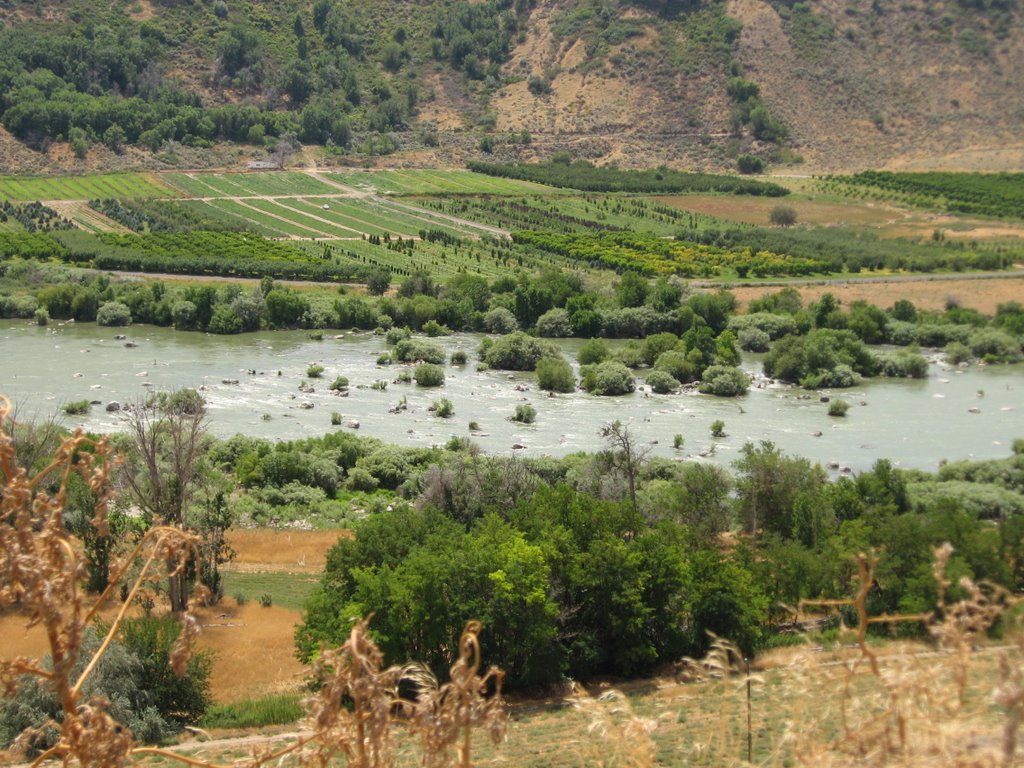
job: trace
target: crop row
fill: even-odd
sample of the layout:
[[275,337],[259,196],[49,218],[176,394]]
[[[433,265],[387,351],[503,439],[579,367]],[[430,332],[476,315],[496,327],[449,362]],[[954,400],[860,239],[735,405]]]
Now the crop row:
[[900,173],[868,171],[848,176],[828,176],[823,183],[842,187],[877,189],[900,195],[906,202],[927,207],[937,207],[951,211],[1003,218],[1024,218],[1024,174],[1001,173],[997,174],[933,172],[925,173]]
[[1011,263],[1013,254],[1020,255],[1022,249],[1002,248],[983,252],[968,248],[961,242],[930,242],[918,243],[892,239],[882,239],[867,233],[841,228],[791,228],[731,227],[726,229],[684,229],[677,233],[677,239],[729,250],[737,249],[764,250],[799,258],[826,261],[829,272],[836,273],[869,270],[911,271],[916,272],[980,270],[1000,269]]
[[741,177],[700,173],[689,173],[662,168],[646,170],[627,170],[610,167],[598,167],[584,161],[571,163],[549,162],[537,164],[506,164],[471,161],[468,166],[473,171],[507,179],[527,180],[552,186],[595,192],[671,193],[694,192],[712,192],[779,197],[789,194],[788,190],[778,185]]
[[0,199],[15,201],[88,199],[103,198],[168,197],[177,195],[176,191],[160,182],[157,177],[149,174],[124,173],[80,176],[46,177],[24,177],[0,176]]
[[430,195],[463,194],[519,195],[533,193],[560,193],[557,189],[526,181],[496,178],[464,170],[434,170],[410,169],[387,171],[369,171],[325,174],[326,178],[354,188],[373,191],[387,195]]
[[454,225],[425,208],[415,211],[372,200],[340,198],[296,198],[287,198],[234,200],[230,199],[187,200],[176,203],[202,212],[202,216],[222,220],[227,227],[251,229],[269,237],[328,238],[359,238],[364,235],[400,235],[407,238],[416,236],[422,229],[437,229],[457,236],[478,235],[482,232],[469,226]]
[[721,275],[726,269],[742,277],[806,275],[828,271],[827,263],[812,259],[790,257],[770,252],[747,249],[726,250],[705,245],[661,239],[652,235],[629,232],[555,234],[547,232],[525,231],[513,233],[515,243],[560,255],[570,260],[620,271],[635,271],[647,275],[664,275],[673,274],[689,277],[708,277]]
[[470,198],[424,200],[422,204],[445,213],[510,229],[570,232],[628,230],[648,231],[661,235],[671,235],[681,226],[706,226],[711,219],[666,206],[656,199],[610,195],[594,195],[578,196],[567,195],[559,197],[521,197],[506,199],[485,196]]
[[188,195],[197,197],[242,196],[285,196],[329,194],[338,193],[339,189],[308,174],[300,172],[254,172],[244,173],[212,174],[208,173],[184,174],[167,174],[167,180]]

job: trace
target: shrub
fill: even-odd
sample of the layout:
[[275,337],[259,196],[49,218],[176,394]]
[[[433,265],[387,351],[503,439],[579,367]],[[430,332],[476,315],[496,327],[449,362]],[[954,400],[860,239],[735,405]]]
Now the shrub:
[[538,383],[541,389],[554,392],[566,393],[574,391],[576,386],[576,381],[570,364],[561,356],[543,357],[538,363],[536,368]]
[[325,369],[324,366],[317,364],[312,364],[307,367],[306,375],[310,378],[320,378],[323,373]]
[[969,342],[972,352],[977,356],[984,359],[988,362],[1006,363],[1017,362],[1021,359],[1021,345],[1014,337],[1005,331],[993,328],[978,330],[971,335]]
[[880,375],[889,377],[926,378],[928,373],[928,361],[920,354],[906,350],[902,350],[894,353],[876,353],[876,357]]
[[737,367],[715,365],[707,368],[702,375],[702,380],[698,390],[705,394],[729,397],[745,394],[749,390],[750,377]]
[[343,416],[340,412],[331,412],[330,420],[331,426],[339,426],[342,424]]
[[755,156],[748,154],[740,154],[737,159],[737,167],[740,173],[745,174],[752,174],[761,173],[764,169],[764,164],[763,160]]
[[465,365],[467,362],[467,356],[466,352],[461,350],[457,350],[451,354],[450,361],[452,365]]
[[100,326],[108,326],[119,327],[131,325],[132,317],[129,307],[121,302],[112,301],[102,304],[97,312],[96,321]]
[[791,315],[766,312],[753,312],[743,315],[736,315],[730,318],[727,325],[728,329],[738,334],[747,329],[757,329],[767,333],[770,339],[774,340],[797,332],[797,323]]
[[848,402],[840,399],[830,401],[828,408],[828,415],[832,417],[845,417],[850,406]]
[[440,366],[429,363],[424,363],[416,367],[413,376],[414,379],[419,386],[428,387],[433,387],[440,386],[444,383],[445,377],[444,371]]
[[233,596],[237,606],[242,607],[248,603],[248,597],[246,593],[242,592],[238,592]]
[[381,353],[376,360],[376,365],[380,366],[384,366],[389,365],[392,363],[391,355],[388,353]]
[[65,403],[62,410],[68,415],[82,415],[88,413],[91,406],[89,400],[79,400]]
[[38,326],[47,326],[50,320],[50,316],[46,308],[40,307],[35,310],[34,319]]
[[673,445],[674,449],[678,450],[682,448],[684,444],[685,440],[684,436],[678,433],[674,435],[673,441]]
[[573,330],[569,320],[569,316],[566,310],[561,308],[555,308],[544,313],[537,321],[537,332],[540,337],[561,338],[565,338],[573,335]]
[[512,333],[518,330],[518,322],[514,314],[506,308],[502,307],[498,307],[489,311],[484,315],[483,322],[484,329],[488,332],[492,333],[505,334]]
[[411,330],[407,327],[395,327],[387,330],[385,337],[386,343],[390,346],[394,346],[400,341],[411,338]]
[[175,674],[170,663],[171,655],[182,629],[181,623],[169,616],[157,618],[140,618],[127,620],[122,624],[121,633],[126,649],[142,660],[141,685],[148,693],[148,700],[164,718],[181,726],[199,722],[211,700],[210,682],[213,660],[209,653],[196,654],[188,663],[186,674],[181,676]]
[[769,215],[769,220],[773,225],[786,227],[794,225],[797,221],[797,212],[792,206],[784,205],[777,205],[772,208]]
[[607,344],[603,339],[591,339],[581,346],[577,355],[577,359],[580,365],[590,365],[600,363],[608,359],[611,354]]
[[432,319],[426,322],[423,326],[423,332],[427,334],[427,336],[431,337],[446,336],[451,334],[451,330],[446,326],[439,323],[436,320]]
[[340,392],[348,389],[349,383],[347,377],[338,375],[328,388],[332,391]]
[[585,390],[593,394],[610,396],[626,394],[633,391],[635,387],[632,374],[624,364],[618,361],[607,361],[593,366],[587,366],[584,370],[581,385]]
[[479,423],[475,421],[470,421],[468,424],[469,431],[479,431],[480,427]]
[[[666,372],[678,381],[683,382],[689,382],[697,379],[702,367],[683,353],[673,350],[661,354],[655,364],[655,369]],[[695,349],[696,357],[700,358],[700,352]]]
[[393,352],[393,358],[401,362],[423,362],[438,365],[443,364],[446,358],[443,348],[438,344],[420,339],[404,339],[396,343]]
[[514,416],[510,417],[512,421],[528,424],[534,423],[537,413],[536,409],[530,405],[526,404],[516,405]]
[[262,607],[267,608],[272,607],[273,603],[273,599],[271,593],[262,593],[259,598],[259,602]]
[[861,380],[861,376],[846,364],[839,364],[830,370],[820,370],[809,374],[800,379],[799,383],[802,387],[810,389],[827,388],[847,388],[857,385]]
[[437,401],[434,401],[433,406],[434,414],[439,417],[444,418],[448,418],[454,415],[455,410],[452,401],[447,398],[443,398]]
[[740,348],[745,351],[754,352],[764,352],[768,350],[770,345],[770,337],[768,333],[758,328],[751,327],[740,330],[737,337]]
[[721,420],[714,420],[710,426],[711,436],[715,438],[721,438],[726,436],[725,429],[725,423]]
[[379,485],[379,480],[375,477],[366,469],[362,467],[355,467],[349,470],[346,484],[349,489],[354,491],[369,492],[375,491]]
[[555,356],[559,354],[557,349],[552,343],[539,340],[521,332],[517,332],[498,338],[486,350],[483,359],[491,368],[506,370],[531,371],[535,369],[540,359],[546,356]]
[[956,365],[970,361],[973,357],[971,350],[965,343],[954,341],[948,344],[945,349],[946,357],[946,361],[951,364]]
[[646,381],[653,391],[658,394],[665,394],[673,392],[680,386],[680,382],[667,372],[659,370],[653,370],[648,375]]

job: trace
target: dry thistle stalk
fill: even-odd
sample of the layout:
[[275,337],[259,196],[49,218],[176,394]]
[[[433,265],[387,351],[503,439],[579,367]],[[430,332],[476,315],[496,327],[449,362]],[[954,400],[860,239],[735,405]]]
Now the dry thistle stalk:
[[337,754],[344,755],[347,766],[354,768],[383,768],[392,764],[391,733],[392,711],[401,704],[398,687],[406,671],[401,667],[393,666],[382,670],[383,654],[369,636],[366,619],[355,624],[346,643],[339,649],[324,652],[316,662],[314,672],[323,683],[321,689],[307,704],[315,733],[310,746],[301,755],[301,762],[306,765],[325,765]]
[[423,744],[423,762],[425,766],[446,765],[450,762],[452,746],[456,750],[458,767],[467,768],[471,765],[471,733],[474,728],[485,727],[493,743],[498,744],[504,738],[507,714],[501,692],[505,673],[492,666],[481,676],[480,671],[479,621],[471,621],[466,625],[459,642],[459,657],[450,669],[450,681],[438,687],[436,679],[424,668],[417,668],[413,676],[420,688],[414,707],[413,728],[420,736]]
[[627,697],[617,690],[610,690],[595,698],[590,696],[581,688],[574,685],[571,705],[587,721],[586,736],[581,745],[581,764],[601,768],[608,766],[622,766],[626,768],[646,768],[656,763],[657,748],[651,735],[658,725],[657,719],[640,717],[635,714]]
[[[859,591],[853,602],[858,614],[857,637],[861,655],[847,667],[840,701],[843,735],[832,744],[838,752],[856,756],[860,762],[878,765],[943,765],[982,766],[1012,763],[1016,740],[1016,730],[1024,705],[1024,686],[1017,685],[1006,657],[995,699],[1008,710],[1001,760],[995,753],[964,738],[964,721],[971,718],[967,706],[968,666],[975,644],[993,625],[1013,599],[1005,590],[995,585],[963,578],[959,585],[967,597],[957,601],[949,601],[950,582],[945,575],[953,550],[949,543],[934,550],[933,574],[938,589],[937,613],[913,615],[868,616],[865,599],[871,586],[877,557],[862,555],[858,557]],[[882,667],[878,656],[865,642],[870,623],[923,622],[949,655],[925,661],[916,654],[899,654]],[[866,661],[876,688],[853,695],[859,666]]]
[[[108,533],[108,506],[111,496],[111,470],[115,462],[108,440],[89,438],[79,429],[62,441],[51,461],[32,475],[18,460],[9,400],[0,397],[0,607],[20,606],[29,613],[28,625],[44,627],[53,667],[47,670],[38,660],[25,657],[0,662],[0,682],[5,696],[15,692],[20,676],[29,675],[42,679],[56,693],[62,712],[62,722],[52,725],[60,731],[59,741],[38,759],[76,760],[82,765],[118,766],[124,763],[133,747],[130,732],[106,713],[107,702],[100,699],[83,700],[82,687],[117,632],[130,601],[126,602],[97,651],[76,680],[73,673],[81,655],[85,629],[126,572],[128,562],[117,568],[106,591],[90,604],[79,588],[86,566],[65,525],[64,514],[69,480],[73,474],[81,475],[97,500],[91,523],[100,534]],[[181,568],[193,544],[192,538],[177,529],[153,528],[143,537],[129,559],[148,558],[129,595],[133,598],[150,574],[153,562],[178,562]]]

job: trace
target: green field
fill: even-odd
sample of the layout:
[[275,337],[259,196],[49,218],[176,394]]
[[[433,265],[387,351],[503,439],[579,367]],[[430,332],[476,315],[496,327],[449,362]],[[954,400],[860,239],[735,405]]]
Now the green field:
[[818,185],[821,190],[851,197],[868,197],[896,201],[906,205],[999,218],[1024,219],[1024,174],[1000,173],[996,174],[932,172],[924,173],[901,173],[866,171],[850,176],[827,176],[820,180]]
[[562,190],[535,183],[509,179],[501,179],[462,170],[434,170],[411,169],[405,170],[352,172],[323,174],[326,178],[356,189],[387,195],[487,194],[501,195],[544,194],[564,194]]
[[189,196],[198,197],[216,197],[285,196],[339,194],[345,191],[307,174],[299,172],[256,172],[216,174],[206,173],[184,174],[175,173],[166,175],[167,181]]
[[12,201],[57,200],[85,200],[99,198],[172,197],[180,195],[175,189],[166,185],[156,175],[139,173],[49,177],[24,177],[0,176],[0,198]]
[[422,205],[437,211],[510,230],[529,229],[562,232],[580,232],[610,230],[631,230],[649,232],[662,236],[671,236],[684,227],[704,228],[722,224],[721,220],[670,207],[656,197],[616,195],[566,195],[555,197],[533,195],[503,199],[487,196],[457,198],[430,198],[418,201]]
[[242,594],[250,601],[257,603],[262,595],[270,595],[273,605],[294,610],[301,610],[304,602],[318,583],[318,576],[307,574],[275,573],[248,573],[231,571],[223,573],[225,584],[225,594],[233,597]]
[[179,203],[224,221],[239,224],[270,238],[293,237],[313,239],[360,238],[364,235],[418,237],[421,230],[439,230],[460,237],[479,237],[488,233],[485,229],[456,224],[428,209],[401,207],[383,201],[352,198],[322,197],[280,197],[266,200],[254,198],[242,201],[232,199],[184,200]]

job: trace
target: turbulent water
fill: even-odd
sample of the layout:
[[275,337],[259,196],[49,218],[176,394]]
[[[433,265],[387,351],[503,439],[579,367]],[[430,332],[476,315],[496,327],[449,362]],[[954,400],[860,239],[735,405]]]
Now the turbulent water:
[[[237,433],[279,439],[320,435],[331,429],[331,412],[343,414],[343,425],[357,420],[360,435],[406,445],[443,445],[452,435],[470,436],[469,422],[480,425],[472,437],[489,454],[517,451],[532,457],[600,449],[599,427],[615,418],[627,423],[655,455],[730,463],[745,442],[770,440],[785,451],[855,471],[866,469],[883,456],[907,468],[935,469],[941,460],[1004,457],[1013,439],[1024,436],[1024,366],[972,366],[963,370],[934,362],[925,381],[875,379],[854,389],[823,393],[852,404],[846,418],[830,418],[819,394],[762,380],[760,360],[748,356],[742,366],[755,377],[755,387],[743,398],[720,398],[698,394],[656,395],[640,391],[621,397],[596,397],[581,392],[550,397],[536,387],[535,375],[475,370],[476,350],[482,337],[465,333],[435,340],[449,352],[465,350],[471,362],[465,366],[445,366],[446,382],[442,388],[428,389],[394,382],[401,366],[376,366],[376,359],[387,347],[383,337],[362,333],[315,341],[305,332],[270,332],[224,337],[144,326],[129,327],[127,340],[114,339],[119,331],[90,324],[54,324],[44,329],[21,321],[0,321],[0,391],[15,403],[23,419],[59,412],[63,403],[85,399],[99,401],[85,417],[60,416],[69,427],[80,423],[95,433],[120,429],[120,417],[104,409],[108,402],[134,403],[153,391],[187,387],[201,388],[208,402],[211,432],[222,437]],[[535,406],[538,416],[534,425],[514,424],[508,418],[522,402]],[[442,396],[455,403],[454,417],[437,418],[427,409]],[[337,374],[350,379],[350,396],[338,397],[327,388]],[[725,421],[726,438],[712,440],[709,427],[714,420]],[[581,342],[567,339],[559,344],[572,361]],[[320,379],[307,379],[306,368],[314,362],[326,368]],[[686,438],[682,451],[672,448],[676,433]],[[369,388],[377,379],[389,382],[385,392]],[[310,394],[298,390],[304,380],[316,389]],[[408,409],[390,413],[404,396]]]

